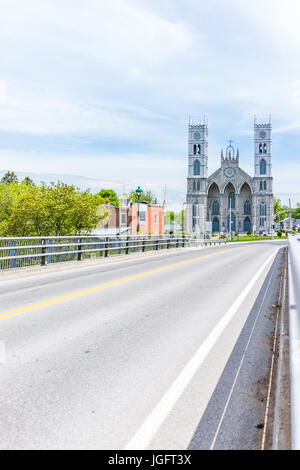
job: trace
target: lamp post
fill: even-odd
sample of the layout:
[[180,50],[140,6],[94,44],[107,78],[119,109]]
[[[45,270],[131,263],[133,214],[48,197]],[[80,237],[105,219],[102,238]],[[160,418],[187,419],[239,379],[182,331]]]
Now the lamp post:
[[137,233],[139,233],[140,229],[140,212],[139,208],[140,204],[140,196],[143,191],[139,186],[136,190],[136,192],[138,199],[138,208],[137,225]]
[[231,210],[232,210],[231,207],[231,198],[229,194],[229,211],[230,209],[229,218],[229,238],[231,241],[232,237],[232,225]]
[[237,213],[236,211],[237,219],[237,237],[239,241],[239,215],[242,213],[238,211]]

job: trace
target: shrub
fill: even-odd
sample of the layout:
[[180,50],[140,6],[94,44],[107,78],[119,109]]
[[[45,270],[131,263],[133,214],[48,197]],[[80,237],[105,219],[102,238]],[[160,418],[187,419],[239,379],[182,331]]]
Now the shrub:
[[248,237],[249,236],[253,235],[252,234],[250,230],[247,232]]
[[282,232],[280,231],[278,231],[277,234],[278,237],[282,237]]

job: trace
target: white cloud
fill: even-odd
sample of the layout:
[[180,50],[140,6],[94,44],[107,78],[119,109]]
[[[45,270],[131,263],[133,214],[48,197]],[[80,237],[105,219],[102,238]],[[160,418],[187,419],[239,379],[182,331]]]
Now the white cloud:
[[[162,185],[165,181],[173,189],[185,190],[186,166],[186,125],[189,112],[196,118],[208,114],[210,125],[209,149],[211,170],[219,165],[219,148],[230,136],[237,140],[252,133],[252,117],[255,112],[265,120],[272,112],[274,134],[279,140],[289,131],[289,143],[285,149],[290,161],[297,157],[300,95],[300,64],[298,60],[300,40],[298,21],[300,5],[298,0],[255,0],[251,2],[212,0],[205,2],[194,0],[163,2],[152,0],[58,0],[1,0],[0,5],[0,132],[7,138],[6,147],[14,147],[13,139],[23,143],[18,134],[27,134],[27,151],[1,150],[0,167],[6,168],[6,154],[15,170],[29,168],[52,172],[59,166],[62,172],[69,173],[70,157],[66,156],[63,145],[51,154],[46,146],[35,152],[30,149],[40,137],[52,138],[54,142],[67,138],[74,150],[72,172],[90,177],[96,172],[131,180]],[[104,141],[113,143],[114,153],[98,144]],[[283,159],[275,163],[281,168]],[[85,140],[86,152],[81,149]]]

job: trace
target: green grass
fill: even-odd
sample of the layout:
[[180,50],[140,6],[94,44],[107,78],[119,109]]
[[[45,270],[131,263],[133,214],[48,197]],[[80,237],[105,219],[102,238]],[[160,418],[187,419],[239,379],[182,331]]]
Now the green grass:
[[[270,240],[273,238],[270,236],[238,236],[240,237],[236,237],[235,240],[230,240],[228,241],[232,243],[242,241],[242,242],[253,241],[259,241]],[[274,239],[287,239],[287,237],[285,236],[280,237],[276,236],[274,236]]]

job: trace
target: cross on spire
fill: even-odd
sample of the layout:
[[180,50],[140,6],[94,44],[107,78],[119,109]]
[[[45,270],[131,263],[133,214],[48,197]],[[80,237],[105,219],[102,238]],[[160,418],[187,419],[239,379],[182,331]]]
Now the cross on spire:
[[228,141],[230,146],[232,146],[232,144],[234,141],[230,139],[229,141]]

